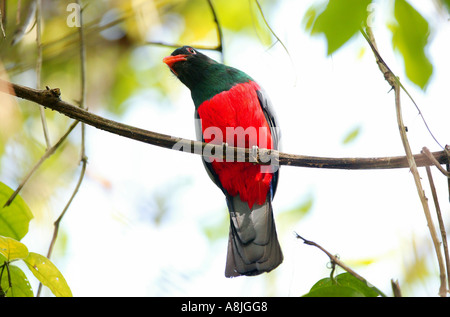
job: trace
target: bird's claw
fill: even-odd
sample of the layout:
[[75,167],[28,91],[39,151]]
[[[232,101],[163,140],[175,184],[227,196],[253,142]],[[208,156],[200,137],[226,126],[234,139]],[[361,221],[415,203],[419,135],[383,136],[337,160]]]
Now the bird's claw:
[[258,149],[259,149],[257,145],[253,145],[252,148],[251,157],[250,162],[257,162],[258,160]]

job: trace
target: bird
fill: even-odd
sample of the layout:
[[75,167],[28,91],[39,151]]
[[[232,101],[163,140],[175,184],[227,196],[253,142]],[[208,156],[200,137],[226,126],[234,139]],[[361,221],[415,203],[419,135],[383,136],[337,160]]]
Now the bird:
[[[280,132],[270,100],[262,88],[248,75],[242,71],[218,62],[190,46],[183,46],[175,50],[163,60],[173,74],[190,90],[195,109],[195,125],[197,141],[228,146],[245,147],[251,149],[263,148],[278,150],[279,146]],[[253,276],[272,271],[283,262],[283,254],[278,239],[273,213],[272,203],[277,187],[279,175],[279,167],[272,165],[260,165],[250,162],[232,161],[208,157],[203,157],[203,164],[210,178],[221,190],[225,196],[230,218],[230,223],[225,270],[225,277]]]

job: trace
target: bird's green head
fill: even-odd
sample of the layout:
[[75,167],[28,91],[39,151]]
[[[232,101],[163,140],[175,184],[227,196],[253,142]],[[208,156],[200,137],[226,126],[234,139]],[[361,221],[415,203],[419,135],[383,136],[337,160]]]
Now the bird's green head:
[[173,51],[171,55],[164,58],[163,62],[168,65],[173,74],[184,84],[190,89],[194,102],[197,107],[204,101],[209,99],[220,92],[228,90],[236,84],[247,82],[252,79],[245,73],[236,69],[217,62],[209,57],[203,54],[197,50],[189,46],[184,46]]

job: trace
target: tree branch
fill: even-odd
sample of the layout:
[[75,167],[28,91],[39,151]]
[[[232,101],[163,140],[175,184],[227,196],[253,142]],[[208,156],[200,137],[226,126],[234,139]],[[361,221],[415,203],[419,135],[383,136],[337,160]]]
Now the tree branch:
[[[441,235],[444,254],[445,258],[445,262],[447,274],[447,276],[450,276],[450,259],[448,245],[447,240],[447,236],[445,228],[445,224],[442,216],[436,190],[433,179],[430,166],[425,167],[426,170],[434,203],[436,211],[436,214],[438,222]],[[443,267],[440,275],[441,285],[445,284],[446,280],[446,276],[443,272]],[[447,282],[448,283],[448,287],[450,290],[450,277]]]
[[[91,126],[111,133],[164,148],[211,157],[222,159],[228,159],[230,151],[240,161],[252,162],[258,164],[275,164],[300,167],[357,170],[376,169],[409,168],[406,156],[370,158],[330,158],[289,154],[267,149],[257,149],[256,154],[250,149],[246,149],[209,144],[153,132],[107,119],[70,104],[60,99],[60,92],[59,88],[43,90],[38,90],[0,80],[0,91],[28,100],[60,113]],[[425,154],[414,154],[417,166],[428,166],[432,164]],[[441,164],[449,164],[449,158],[444,151],[430,153]]]
[[398,78],[389,68],[378,52],[373,34],[370,27],[366,27],[366,33],[361,28],[361,32],[369,44],[374,54],[380,70],[383,74],[385,79],[393,89],[395,94],[395,105],[397,122],[402,143],[404,148],[409,165],[423,209],[429,230],[435,250],[439,266],[441,281],[439,292],[440,296],[445,297],[447,293],[445,282],[446,276],[444,263],[436,230],[432,219],[427,197],[425,195],[418,170],[416,162],[411,150],[403,121],[401,106],[400,95],[402,86]]

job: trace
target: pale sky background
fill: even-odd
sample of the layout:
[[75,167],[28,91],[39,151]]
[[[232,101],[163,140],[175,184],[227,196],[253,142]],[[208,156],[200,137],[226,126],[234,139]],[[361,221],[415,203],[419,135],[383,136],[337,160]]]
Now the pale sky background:
[[[278,225],[278,232],[285,259],[282,265],[272,273],[256,277],[227,279],[224,274],[228,237],[209,243],[202,230],[204,226],[222,222],[227,213],[224,196],[208,177],[198,156],[159,148],[88,128],[87,135],[88,175],[63,221],[61,239],[68,244],[63,254],[56,250],[52,258],[65,277],[75,296],[299,296],[305,294],[316,281],[329,275],[327,256],[316,248],[302,244],[294,235],[294,231],[336,254],[374,285],[391,296],[390,279],[402,279],[405,265],[413,256],[413,239],[420,249],[433,248],[412,176],[407,169],[368,171],[352,171],[281,167],[278,189],[273,204],[276,219],[285,211],[313,198],[313,207],[309,214],[297,223]],[[321,37],[312,38],[303,31],[301,20],[312,1],[284,0],[274,12],[266,13],[269,23],[288,48],[293,62],[279,44],[269,49],[254,39],[233,37],[225,31],[225,59],[227,64],[245,71],[263,86],[274,105],[282,131],[282,150],[287,153],[331,157],[374,157],[404,155],[395,117],[394,96],[377,67],[372,53],[362,37],[358,36],[330,57],[326,57],[326,43]],[[426,1],[409,1],[433,22],[434,37],[428,53],[435,67],[433,77],[425,94],[405,78],[401,59],[391,51],[391,37],[385,26],[388,17],[381,5],[376,11],[374,31],[381,55],[414,97],[434,134],[442,144],[450,143],[450,111],[448,93],[450,44],[450,25],[445,17],[435,18],[435,7]],[[136,51],[136,64],[140,67],[160,63],[163,76],[172,77],[174,89],[170,106],[154,106],[161,100],[156,92],[149,91],[128,101],[130,109],[120,122],[174,136],[195,139],[193,114],[194,108],[189,92],[169,71],[161,61],[173,50],[165,48],[144,47]],[[413,153],[419,153],[424,145],[432,151],[441,150],[430,136],[412,103],[402,94],[403,115]],[[46,254],[53,230],[51,218],[47,226],[33,226],[23,241],[31,251]],[[436,275],[410,295],[436,296],[438,291],[437,261],[432,250],[428,260]],[[433,172],[445,220],[449,223],[448,185],[441,175]],[[152,222],[155,195],[170,197],[167,212],[158,226]],[[347,133],[359,125],[362,133],[348,146],[342,143]],[[70,194],[70,189],[54,194],[62,207]],[[425,171],[420,169],[424,187],[434,211]],[[357,261],[373,260],[372,265],[358,266]],[[110,187],[102,186],[98,179],[108,180]],[[206,52],[211,58],[220,59],[218,53]],[[110,113],[97,113],[115,120]],[[34,241],[37,234],[43,241]]]

